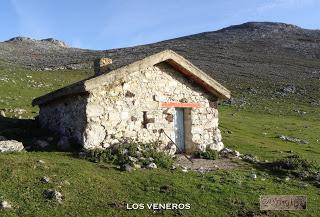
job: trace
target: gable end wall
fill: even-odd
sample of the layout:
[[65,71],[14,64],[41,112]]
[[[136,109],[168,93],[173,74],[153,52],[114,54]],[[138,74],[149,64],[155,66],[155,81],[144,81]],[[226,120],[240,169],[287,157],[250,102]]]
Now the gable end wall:
[[208,148],[219,150],[223,148],[220,132],[218,128],[218,120],[217,99],[208,93],[201,87],[191,82],[169,65],[165,63],[161,63],[143,70],[133,72],[121,80],[109,86],[101,86],[91,91],[88,100],[88,104],[86,108],[87,125],[84,134],[84,148],[91,148],[98,147],[105,148],[117,143],[128,141],[145,142],[158,142],[171,153],[175,151],[175,147],[171,143],[170,139],[165,136],[160,130],[163,129],[170,138],[175,141],[174,119],[175,115],[175,108],[161,108],[161,102],[172,102],[197,103],[201,106],[190,110],[190,120],[186,120],[187,127],[190,131],[186,138],[187,142],[187,152],[191,152],[197,149],[204,150]]

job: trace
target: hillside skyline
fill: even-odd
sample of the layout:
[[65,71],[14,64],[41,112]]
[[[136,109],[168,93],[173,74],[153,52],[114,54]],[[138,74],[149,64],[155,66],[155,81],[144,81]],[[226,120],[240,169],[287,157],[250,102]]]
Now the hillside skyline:
[[3,31],[0,37],[1,42],[13,37],[22,36],[38,39],[53,38],[65,41],[69,46],[75,47],[101,50],[147,44],[203,32],[214,31],[230,26],[252,21],[260,22],[265,21],[286,23],[296,25],[308,29],[319,29],[320,17],[317,12],[320,8],[320,2],[309,0],[304,1],[296,0],[278,0],[264,1],[252,0],[242,1],[241,5],[236,1],[204,1],[200,4],[193,1],[158,2],[140,1],[95,1],[95,5],[87,1],[54,1],[56,2],[33,0],[29,1],[13,0],[5,0],[0,3],[0,20]]

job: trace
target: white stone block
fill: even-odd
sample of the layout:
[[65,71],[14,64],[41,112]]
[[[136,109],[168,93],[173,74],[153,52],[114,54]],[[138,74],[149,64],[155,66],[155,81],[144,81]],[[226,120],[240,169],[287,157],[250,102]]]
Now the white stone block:
[[120,119],[123,120],[128,120],[129,118],[129,113],[125,111],[124,111],[120,113]]
[[86,113],[88,118],[89,117],[98,117],[104,114],[104,108],[98,104],[93,104],[89,103],[87,106]]
[[87,127],[84,134],[84,148],[90,149],[91,148],[100,146],[101,143],[104,139],[106,135],[106,132],[104,128],[100,125],[95,124],[93,123],[89,123],[87,126]]
[[191,130],[192,133],[195,134],[202,134],[203,132],[203,127],[199,126],[193,126]]
[[130,84],[128,83],[124,83],[123,86],[123,90],[126,90],[124,91],[129,90],[130,86]]

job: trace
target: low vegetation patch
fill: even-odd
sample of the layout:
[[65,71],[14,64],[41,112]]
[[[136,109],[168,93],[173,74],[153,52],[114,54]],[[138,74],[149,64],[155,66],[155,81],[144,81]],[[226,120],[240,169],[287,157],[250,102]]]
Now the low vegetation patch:
[[320,177],[319,168],[312,162],[302,158],[298,155],[292,155],[282,159],[273,161],[274,162],[269,163],[268,167],[274,172],[289,176],[291,176],[305,180],[310,180],[319,179]]
[[155,144],[126,143],[126,144],[116,145],[112,147],[105,149],[96,149],[88,150],[84,152],[84,158],[92,162],[96,162],[110,163],[121,166],[128,165],[138,168],[141,167],[147,167],[151,164],[156,165],[156,167],[167,168],[171,168],[174,162],[173,156],[170,156],[164,152],[157,149]]
[[204,152],[202,151],[197,151],[192,155],[196,158],[206,159],[211,160],[215,160],[219,158],[219,154],[218,151],[209,149]]

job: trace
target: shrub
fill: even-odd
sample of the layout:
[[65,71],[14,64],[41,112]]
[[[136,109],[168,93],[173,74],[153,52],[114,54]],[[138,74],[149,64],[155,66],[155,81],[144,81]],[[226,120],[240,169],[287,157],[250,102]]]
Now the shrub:
[[296,155],[292,155],[279,160],[277,160],[272,162],[268,165],[272,171],[283,174],[284,175],[289,175],[300,178],[305,180],[312,179],[312,177],[315,177],[318,173],[319,168],[318,168],[311,162],[301,158],[300,156]]
[[89,149],[91,150],[86,150],[85,155],[85,159],[86,159],[92,162],[99,163],[103,162],[112,163],[116,160],[116,156],[112,154],[112,150],[110,149]]
[[199,158],[205,159],[214,160],[218,159],[219,157],[218,151],[209,149],[204,152],[202,151],[198,151],[194,153],[194,157]]
[[[171,168],[174,162],[173,158],[164,152],[158,150],[156,145],[151,143],[146,144],[134,143],[127,143],[118,145],[105,149],[97,149],[87,150],[85,154],[85,159],[90,160],[88,161],[99,163],[97,162],[112,163],[122,166],[128,164],[132,166],[134,163],[146,166],[152,162],[154,162],[158,167],[167,168]],[[136,158],[138,162],[133,162],[131,158]]]
[[309,171],[314,169],[315,167],[312,163],[304,159],[303,159],[298,155],[292,155],[282,159],[274,161],[271,164],[273,170],[305,170]]
[[143,162],[143,165],[147,165],[147,164],[151,163],[149,159],[151,158],[154,159],[153,162],[156,163],[157,166],[168,169],[171,168],[174,162],[173,158],[169,156],[165,153],[160,151],[158,151],[155,149],[149,149],[149,151],[145,151],[144,154],[144,156],[147,160]]

